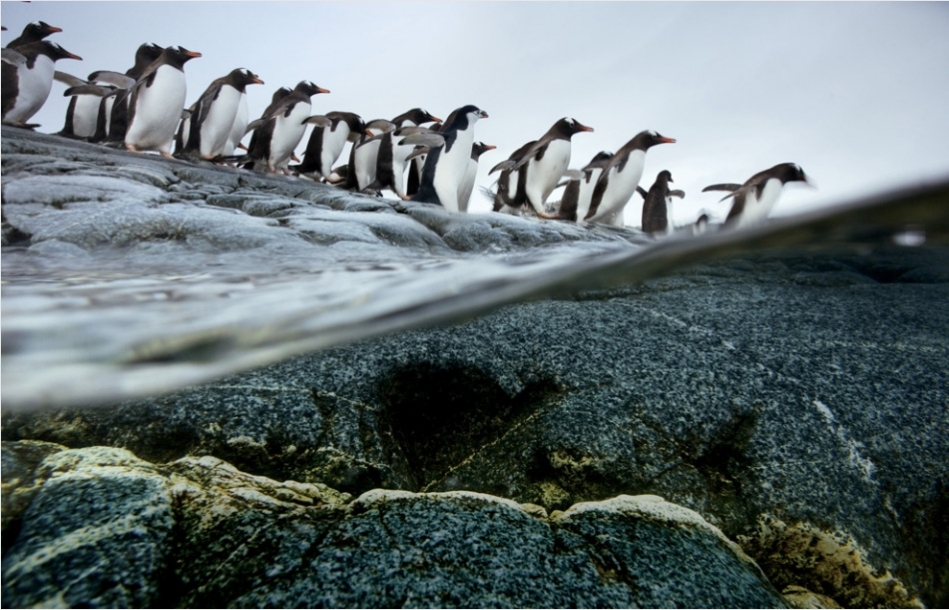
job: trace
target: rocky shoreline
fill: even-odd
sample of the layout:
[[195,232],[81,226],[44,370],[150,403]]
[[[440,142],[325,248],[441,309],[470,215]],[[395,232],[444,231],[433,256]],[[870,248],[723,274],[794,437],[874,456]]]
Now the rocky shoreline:
[[[443,284],[448,274],[484,270],[467,259],[484,250],[507,270],[481,276],[484,299],[477,307],[439,298],[403,301],[404,311],[363,335],[335,335],[319,351],[296,349],[253,366],[224,369],[210,382],[151,397],[135,391],[130,400],[12,409],[3,390],[3,606],[478,606],[907,607],[949,604],[949,440],[947,255],[943,187],[903,202],[928,237],[925,247],[908,248],[890,238],[907,224],[886,225],[889,204],[747,236],[757,249],[739,249],[726,234],[687,244],[649,242],[632,231],[603,231],[516,219],[460,218],[438,210],[346,195],[277,178],[254,177],[121,153],[97,163],[90,147],[36,135],[10,144],[4,127],[3,383],[32,361],[34,382],[57,367],[65,345],[80,358],[115,358],[84,340],[115,328],[78,328],[71,344],[42,324],[81,313],[98,325],[108,313],[141,325],[145,312],[232,311],[252,320],[254,299],[270,290],[275,318],[280,312],[275,284],[300,280],[300,261],[318,257],[320,265],[390,265],[391,280]],[[160,352],[114,367],[124,375],[218,365],[242,343],[180,344],[169,340]],[[189,171],[197,177],[177,190],[190,200],[135,201],[136,192],[104,190],[101,173],[180,185]],[[34,175],[68,177],[66,191],[86,179],[93,199],[62,202],[52,190],[26,189],[42,148],[56,144],[65,151]],[[155,283],[161,260],[196,278],[161,301],[129,279],[137,272]],[[97,221],[116,227],[146,208],[159,215],[104,235],[76,222],[102,201],[130,214]],[[291,337],[233,318],[229,335],[281,346]],[[328,246],[286,231],[318,217],[341,238]],[[576,257],[587,282],[565,281],[567,266],[530,267],[556,250]],[[210,247],[185,220],[208,213],[202,234],[234,237]],[[254,279],[209,297],[199,289],[243,274]],[[103,279],[125,265],[122,292]],[[515,274],[523,269],[543,270],[536,284]],[[183,235],[168,238],[169,219],[178,217]],[[464,277],[454,286],[463,294],[479,294]],[[429,306],[443,309],[423,320],[412,313]],[[596,256],[635,260],[611,267]],[[366,237],[384,230],[386,244]],[[210,192],[225,179],[230,192]]]

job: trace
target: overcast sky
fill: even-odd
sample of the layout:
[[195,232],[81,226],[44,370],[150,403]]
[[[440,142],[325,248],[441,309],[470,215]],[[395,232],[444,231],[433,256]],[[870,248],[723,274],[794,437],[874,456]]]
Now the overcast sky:
[[[571,167],[580,168],[599,150],[615,151],[642,129],[653,129],[679,142],[650,150],[641,186],[648,189],[658,171],[668,168],[687,198],[676,207],[676,221],[691,222],[702,208],[723,216],[730,204],[717,202],[722,193],[700,193],[702,187],[715,182],[742,182],[760,170],[785,161],[800,163],[819,188],[791,185],[774,212],[783,215],[846,200],[865,193],[949,174],[949,3],[808,3],[376,2],[2,2],[3,45],[19,34],[25,24],[38,18],[65,30],[49,38],[85,60],[58,62],[58,69],[82,77],[99,69],[127,70],[139,44],[180,45],[204,55],[186,64],[189,106],[212,80],[239,66],[256,72],[267,85],[247,87],[252,118],[260,115],[275,89],[309,79],[332,93],[314,97],[313,114],[337,110],[354,111],[366,119],[389,118],[418,105],[443,118],[460,105],[474,103],[491,115],[477,124],[475,138],[499,148],[483,155],[478,185],[491,184],[486,172],[523,143],[540,137],[557,119],[569,115],[596,130],[574,136]],[[66,104],[63,85],[55,83],[48,103],[34,118],[42,132],[56,132],[63,127]],[[627,208],[627,225],[638,226],[641,200],[634,197],[635,207]],[[471,211],[488,211],[490,203],[475,193]]]

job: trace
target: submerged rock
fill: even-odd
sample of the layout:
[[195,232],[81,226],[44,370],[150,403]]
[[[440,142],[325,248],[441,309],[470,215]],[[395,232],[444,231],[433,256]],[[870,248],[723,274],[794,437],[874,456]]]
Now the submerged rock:
[[[3,558],[3,606],[326,607],[638,607],[785,607],[784,601],[740,549],[695,513],[653,497],[620,497],[607,502],[583,504],[552,518],[534,516],[513,501],[467,492],[428,494],[375,490],[354,499],[325,487],[250,476],[215,458],[187,458],[163,465],[142,462],[126,451],[98,447],[54,452],[33,468],[39,491],[30,507],[10,517],[19,523],[20,533]],[[27,454],[31,443],[4,444],[5,462]],[[29,462],[15,465],[29,471]]]

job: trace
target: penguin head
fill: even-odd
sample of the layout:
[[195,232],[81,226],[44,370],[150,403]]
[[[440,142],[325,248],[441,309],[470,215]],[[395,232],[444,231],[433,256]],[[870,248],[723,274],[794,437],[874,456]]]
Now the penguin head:
[[180,67],[186,62],[194,58],[198,58],[202,56],[201,53],[188,50],[186,48],[179,46],[172,46],[164,49],[163,56],[168,64]]
[[668,143],[676,143],[675,139],[666,137],[653,130],[645,130],[636,135],[626,146],[631,150],[647,150],[651,147],[659,144]]
[[44,54],[51,58],[54,62],[63,59],[71,59],[82,60],[82,58],[67,51],[58,44],[44,41],[42,44],[44,48],[43,54]]
[[301,81],[297,85],[295,90],[308,96],[310,96],[322,93],[330,93],[330,91],[322,88],[310,81]]
[[137,65],[146,65],[157,59],[162,55],[163,51],[162,47],[154,43],[144,43],[138,47],[135,56],[135,61]]
[[472,147],[472,158],[477,159],[481,155],[487,151],[496,149],[496,146],[492,145],[488,145],[484,143],[479,141],[474,143]]
[[568,138],[576,133],[585,132],[592,132],[595,130],[591,127],[585,126],[575,119],[570,117],[564,117],[556,123],[553,129]]
[[62,29],[48,24],[42,21],[35,21],[28,24],[24,29],[22,35],[31,37],[38,40],[46,37],[54,33],[62,32]]
[[266,84],[255,74],[245,68],[239,68],[234,70],[228,75],[228,79],[241,91],[246,85],[253,84]]
[[470,117],[475,120],[482,118],[488,118],[488,114],[484,111],[474,105],[468,105],[463,106],[456,111],[459,115],[466,115]]
[[661,170],[657,176],[657,180],[662,179],[668,182],[674,182],[674,181],[669,170]]
[[790,182],[799,181],[812,186],[813,184],[800,166],[794,163],[783,163],[775,168],[781,168],[779,176],[783,184]]

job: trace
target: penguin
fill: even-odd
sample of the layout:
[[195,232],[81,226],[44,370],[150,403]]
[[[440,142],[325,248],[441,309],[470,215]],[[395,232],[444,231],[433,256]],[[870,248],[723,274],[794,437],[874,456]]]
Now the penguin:
[[316,177],[328,182],[332,179],[339,179],[338,175],[334,176],[333,164],[338,160],[347,142],[355,143],[365,133],[366,125],[360,116],[351,112],[332,111],[324,116],[330,121],[324,126],[315,126],[311,132],[301,164],[291,168],[297,173]]
[[171,158],[171,147],[181,115],[186,95],[186,81],[183,69],[184,64],[192,58],[202,57],[200,53],[190,51],[179,46],[164,48],[162,55],[149,66],[132,89],[129,111],[129,122],[124,141],[127,149],[133,152],[149,150],[158,150],[162,156]]
[[[474,139],[474,127],[477,121],[488,117],[488,113],[473,105],[466,105],[454,111],[445,122],[443,127],[437,134],[442,143],[433,145],[426,141],[412,141],[415,136],[404,138],[403,143],[410,144],[418,143],[431,146],[426,158],[418,193],[412,199],[416,201],[440,204],[448,210],[456,212],[460,210],[458,198],[459,187],[464,179],[471,153],[471,149]],[[432,134],[424,134],[423,138],[431,138]]]
[[458,197],[459,205],[459,211],[463,212],[467,212],[477,175],[479,159],[485,152],[496,149],[496,146],[486,144],[480,141],[473,143],[470,158],[466,170],[464,178],[459,188],[459,193]]
[[90,140],[95,137],[98,130],[107,126],[105,119],[111,112],[117,94],[123,89],[127,89],[135,84],[135,80],[124,75],[109,71],[99,71],[91,73],[86,81],[61,72],[55,71],[54,79],[68,85],[68,89],[64,92],[64,96],[71,98],[67,109],[64,127],[58,134],[66,137]]
[[[397,196],[404,200],[408,198],[405,180],[406,159],[415,151],[415,145],[399,145],[397,135],[410,135],[423,132],[414,128],[418,128],[427,123],[441,123],[441,119],[437,118],[427,111],[420,108],[414,108],[392,119],[392,123],[396,126],[396,131],[384,133],[380,139],[376,163],[376,176],[372,187],[378,190],[387,188],[395,192]],[[426,129],[422,131],[431,131]]]
[[558,213],[558,219],[582,223],[589,209],[593,193],[599,178],[613,156],[613,152],[601,151],[595,155],[587,165],[580,170],[579,175],[567,183]]
[[726,226],[738,228],[756,224],[765,220],[778,200],[785,184],[789,182],[798,181],[814,186],[799,165],[792,163],[781,163],[750,177],[743,185],[731,184],[716,184],[704,188],[703,192],[719,190],[732,191],[720,201],[730,198],[735,198],[725,222]]
[[526,174],[524,187],[523,200],[518,197],[514,199],[515,206],[529,203],[540,218],[554,218],[545,211],[546,200],[560,181],[569,163],[571,152],[571,137],[579,132],[594,132],[593,128],[584,125],[572,118],[564,117],[556,122],[542,137],[524,151],[520,159],[511,167],[511,171]]
[[[97,142],[110,142],[119,143],[124,141],[128,125],[130,96],[126,95],[118,95],[107,104],[112,108],[102,108],[109,98],[103,98],[103,103],[100,103],[100,115],[103,121],[97,123],[97,131],[90,141]],[[163,48],[154,43],[144,43],[136,49],[134,65],[125,72],[125,76],[138,81],[152,63],[157,60],[163,54]]]
[[13,49],[7,48],[3,50],[2,61],[2,123],[27,127],[27,121],[38,112],[48,98],[54,77],[55,62],[62,59],[74,59],[81,60],[81,57],[68,52],[56,43],[40,40]]
[[265,84],[258,76],[245,68],[237,68],[225,76],[214,80],[190,109],[192,113],[190,119],[182,121],[181,132],[188,131],[183,152],[187,154],[195,154],[204,160],[212,160],[223,155],[234,125],[246,86],[252,84]]
[[664,143],[675,143],[675,139],[665,137],[652,130],[647,130],[639,133],[618,150],[602,173],[596,185],[588,212],[584,220],[588,222],[597,222],[610,224],[620,227],[624,226],[623,211],[639,183],[643,172],[646,152],[653,146]]
[[669,235],[673,230],[671,201],[672,197],[684,198],[684,193],[680,190],[670,190],[668,184],[673,181],[671,174],[668,170],[662,170],[659,174],[647,193],[642,187],[637,186],[637,191],[644,197],[644,203],[642,215],[642,231],[654,235]]
[[302,139],[311,110],[311,97],[317,94],[330,92],[309,81],[300,81],[289,94],[272,104],[273,108],[263,118],[264,123],[256,130],[256,140],[251,142],[257,147],[251,147],[248,154],[256,161],[254,170],[289,174],[288,165],[294,150]]
[[62,29],[48,24],[42,21],[35,21],[30,23],[25,27],[20,36],[9,43],[6,47],[8,49],[15,49],[44,39],[54,33],[62,32]]
[[529,141],[514,151],[508,159],[494,166],[489,172],[489,176],[497,171],[501,172],[497,182],[498,189],[494,196],[493,211],[511,214],[515,214],[525,199],[526,173],[513,170],[514,165],[523,158],[527,150],[536,144],[536,141]]
[[236,115],[230,132],[221,154],[226,157],[232,156],[237,149],[241,145],[241,141],[246,133],[249,122],[249,108],[245,91],[240,98]]
[[359,141],[354,144],[351,150],[349,166],[350,170],[347,183],[350,190],[363,191],[375,183],[378,164],[378,152],[381,145],[381,136],[396,129],[395,124],[385,119],[376,119],[366,124],[366,128]]

